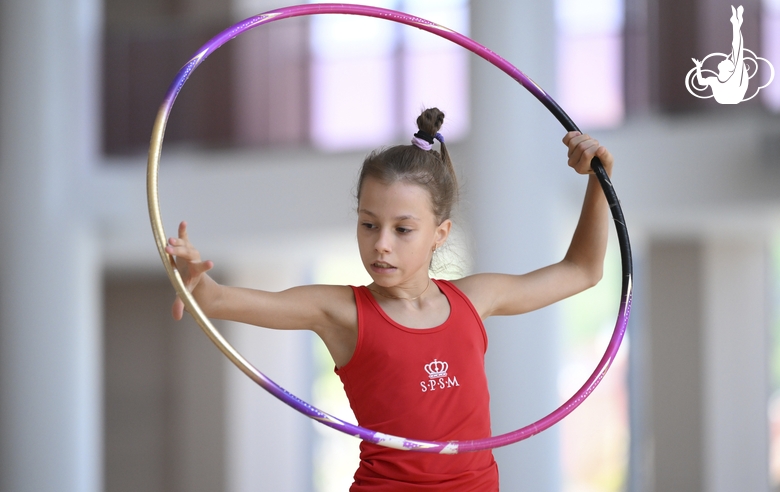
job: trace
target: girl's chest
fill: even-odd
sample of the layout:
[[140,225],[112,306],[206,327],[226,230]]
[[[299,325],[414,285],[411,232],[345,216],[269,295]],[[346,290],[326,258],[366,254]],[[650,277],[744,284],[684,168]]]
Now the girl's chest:
[[380,301],[379,304],[382,310],[392,321],[406,328],[419,329],[428,329],[438,327],[445,323],[450,316],[451,308],[445,296],[442,295],[440,299],[434,302],[422,309],[416,309],[408,304],[408,301],[398,300]]

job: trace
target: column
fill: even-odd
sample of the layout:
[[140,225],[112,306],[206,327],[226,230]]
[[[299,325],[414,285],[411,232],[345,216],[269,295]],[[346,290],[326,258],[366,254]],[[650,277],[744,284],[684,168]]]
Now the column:
[[768,457],[769,435],[767,412],[769,393],[769,361],[768,357],[769,335],[769,275],[771,271],[765,237],[761,236],[710,238],[704,252],[706,269],[704,281],[705,315],[703,399],[705,412],[703,452],[706,490],[710,492],[726,492],[736,490],[769,491]]
[[703,299],[702,284],[704,264],[702,259],[703,247],[696,239],[666,239],[652,241],[648,250],[648,297],[644,298],[648,301],[647,346],[643,348],[650,352],[649,404],[650,434],[653,444],[650,457],[652,470],[642,491],[703,491],[704,470],[702,452],[703,432],[702,419],[704,414],[702,388],[703,351],[702,346],[703,324]]
[[[312,441],[313,425],[311,421],[266,392],[226,359],[227,369],[226,409],[227,419],[226,438],[227,488],[228,492],[246,492],[264,490],[283,492],[296,492],[312,490]],[[311,333],[307,331],[280,331],[245,325],[233,324],[227,332],[228,341],[257,368],[287,390],[309,402],[311,393]],[[248,266],[244,264],[232,274],[227,282],[231,284],[276,291],[302,284],[305,278],[300,266],[278,264]]]
[[[468,155],[456,160],[465,178],[462,206],[468,214],[469,226],[475,248],[475,271],[523,273],[560,260],[565,251],[565,245],[558,242],[560,235],[555,207],[558,189],[566,172],[566,152],[560,141],[565,131],[538,101],[509,77],[479,58],[472,63],[472,116]],[[517,317],[489,319],[486,324],[489,340],[487,363],[494,434],[504,433],[529,424],[557,408],[557,317],[553,308]],[[498,0],[486,0],[471,3],[473,38],[508,60],[547,90],[554,86],[554,22],[552,2],[506,2]],[[560,489],[558,431],[554,428],[523,442],[496,450],[502,489],[516,491],[556,491]]]
[[28,0],[0,3],[0,108],[0,256],[3,262],[0,277],[0,471],[0,489],[17,492],[49,490],[85,492],[101,490],[100,310],[98,244],[84,211],[78,189],[94,157],[96,75],[99,2],[88,0]]
[[709,237],[700,234],[690,238],[652,239],[648,251],[648,315],[644,340],[650,341],[644,346],[636,346],[647,360],[648,391],[644,405],[647,421],[633,428],[649,428],[648,436],[652,443],[643,447],[645,455],[636,457],[646,465],[644,482],[635,484],[636,491],[671,490],[722,492],[734,490],[768,491],[768,352],[768,258],[765,237],[740,234]]

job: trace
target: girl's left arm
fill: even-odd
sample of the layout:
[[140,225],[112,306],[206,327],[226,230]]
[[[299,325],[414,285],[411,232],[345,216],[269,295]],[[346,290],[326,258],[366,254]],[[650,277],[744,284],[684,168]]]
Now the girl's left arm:
[[567,253],[561,261],[526,274],[518,275],[485,273],[474,275],[455,281],[456,285],[468,296],[483,319],[493,315],[514,315],[532,311],[556,302],[594,286],[601,279],[609,229],[609,211],[607,202],[599,183],[590,166],[591,161],[595,156],[600,159],[607,173],[611,175],[613,160],[611,153],[590,136],[576,132],[568,132],[562,142],[568,147],[568,165],[581,174],[589,174],[585,196],[580,217]]

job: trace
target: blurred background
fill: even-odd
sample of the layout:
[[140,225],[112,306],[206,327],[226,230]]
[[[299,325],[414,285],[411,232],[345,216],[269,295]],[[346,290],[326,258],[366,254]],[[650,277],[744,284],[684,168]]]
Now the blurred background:
[[[239,19],[287,5],[273,0],[3,0],[0,11],[0,491],[346,491],[357,463],[357,440],[314,424],[266,394],[228,362],[190,319],[175,324],[169,315],[173,294],[152,240],[145,199],[146,152],[156,111],[177,70],[210,38]],[[774,81],[749,101],[728,106],[691,96],[683,82],[693,60],[731,51],[730,3],[720,0],[559,0],[555,1],[369,0],[361,2],[411,13],[460,31],[503,56],[547,90],[582,128],[608,146],[616,159],[613,179],[632,235],[636,293],[628,335],[608,374],[588,400],[558,426],[525,441],[496,451],[503,490],[585,492],[780,491],[780,81]],[[433,35],[389,22],[347,16],[317,16],[276,22],[244,34],[210,56],[184,86],[169,121],[160,169],[161,208],[167,234],[174,235],[179,221],[188,220],[191,236],[222,282],[275,290],[305,283],[366,284],[355,242],[355,179],[364,155],[377,146],[409,142],[419,110],[436,105],[448,114],[443,129],[461,178],[462,196],[451,245],[437,261],[436,276],[450,278],[476,271],[525,272],[561,259],[576,223],[586,181],[567,168],[560,124],[530,94],[485,61]],[[494,433],[506,433],[541,418],[571,396],[587,379],[606,347],[618,311],[621,258],[613,239],[600,286],[550,308],[521,317],[488,320],[488,365]],[[284,333],[221,322],[226,337],[259,369],[293,393],[340,417],[351,417],[327,352],[311,332]],[[745,0],[744,45],[780,69],[780,1]],[[750,94],[772,76],[765,63],[751,82]]]

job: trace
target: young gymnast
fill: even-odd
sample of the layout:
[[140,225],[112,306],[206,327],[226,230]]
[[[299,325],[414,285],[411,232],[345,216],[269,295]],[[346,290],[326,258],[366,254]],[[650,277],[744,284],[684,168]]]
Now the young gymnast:
[[[436,108],[425,110],[417,119],[418,130],[411,143],[372,152],[363,163],[357,186],[357,239],[362,263],[374,282],[367,286],[306,285],[275,293],[220,285],[207,275],[214,263],[203,260],[188,239],[186,223],[181,222],[177,238],[170,238],[166,251],[175,257],[186,284],[207,316],[278,329],[309,329],[319,335],[332,356],[359,425],[388,434],[423,440],[470,440],[490,436],[489,397],[484,365],[487,338],[482,321],[490,316],[522,314],[545,306],[594,286],[601,277],[608,232],[608,207],[595,175],[589,178],[580,218],[567,253],[560,262],[523,275],[482,273],[451,281],[430,279],[429,269],[434,252],[446,242],[451,226],[450,214],[458,194],[457,178],[440,130],[445,115]],[[361,442],[359,466],[350,491],[498,491],[498,470],[491,451],[446,455],[409,452]],[[578,132],[567,133],[562,141],[568,148],[568,164],[581,174],[591,173],[590,160],[597,155],[609,174],[613,163],[612,155],[594,139]],[[185,305],[177,297],[173,306],[173,318],[181,319]],[[439,140],[441,152],[433,150],[434,139]]]

